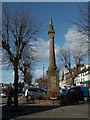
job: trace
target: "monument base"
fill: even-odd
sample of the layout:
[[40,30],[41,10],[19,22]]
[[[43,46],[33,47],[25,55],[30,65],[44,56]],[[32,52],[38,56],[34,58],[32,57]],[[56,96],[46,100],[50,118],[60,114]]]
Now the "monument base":
[[56,96],[60,96],[59,83],[59,69],[56,67],[55,69],[51,69],[50,66],[47,72],[47,77],[48,89],[47,96],[52,96],[52,95],[54,92]]

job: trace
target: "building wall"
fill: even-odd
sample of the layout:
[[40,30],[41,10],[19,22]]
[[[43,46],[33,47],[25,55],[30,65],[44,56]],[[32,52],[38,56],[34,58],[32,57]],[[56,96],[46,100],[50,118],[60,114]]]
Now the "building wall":
[[47,80],[44,80],[41,78],[37,80],[38,85],[41,86],[47,86]]
[[[77,69],[75,66],[72,70],[72,74],[75,76],[76,74],[75,80],[74,78],[74,82],[77,86],[80,85],[78,86],[82,85],[82,82],[90,80],[90,68],[89,70],[90,66],[90,65],[86,65],[86,67],[84,67],[84,64],[81,64],[79,67],[78,71],[77,70]],[[66,80],[66,84],[69,85],[73,84],[72,83],[72,77],[70,73],[68,73],[70,72],[66,73],[64,79]],[[79,74],[76,73],[78,72],[79,73]],[[64,84],[63,82],[62,84]]]
[[62,80],[64,81],[60,80],[59,84],[59,88],[64,88],[66,85],[67,87],[66,80]]
[[[82,82],[84,82],[90,80],[90,68],[89,70],[90,67],[89,66],[85,66],[87,67],[85,68],[81,71],[82,72],[78,74],[74,81],[76,84],[77,85],[82,85],[81,81]],[[86,86],[86,84],[83,85]]]

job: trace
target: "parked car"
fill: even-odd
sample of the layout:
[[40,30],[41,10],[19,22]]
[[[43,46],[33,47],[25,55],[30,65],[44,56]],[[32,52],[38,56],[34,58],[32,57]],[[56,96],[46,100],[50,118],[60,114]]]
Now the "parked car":
[[68,90],[67,95],[74,101],[84,101],[84,97],[88,97],[88,88],[86,87],[75,87],[71,88]]
[[80,88],[83,92],[83,96],[85,97],[89,97],[89,91],[88,87],[80,87]]
[[60,95],[63,96],[67,96],[67,89],[63,88],[61,88],[60,91]]
[[0,97],[6,97],[6,89],[2,88],[1,91],[0,95],[2,96]]
[[23,94],[23,89],[22,88],[18,88],[18,96],[22,96]]
[[37,97],[43,97],[44,94],[45,96],[46,92],[44,89],[38,88],[29,88],[28,91],[28,95],[29,99],[35,99]]

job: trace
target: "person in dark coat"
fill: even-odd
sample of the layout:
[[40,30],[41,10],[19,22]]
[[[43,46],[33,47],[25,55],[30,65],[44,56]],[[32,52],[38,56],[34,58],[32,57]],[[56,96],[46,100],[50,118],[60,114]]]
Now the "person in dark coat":
[[10,86],[10,102],[13,103],[12,96],[13,98],[13,92],[14,94],[13,90],[12,86],[11,88]]
[[7,101],[7,105],[11,105],[11,91],[9,86],[6,91]]

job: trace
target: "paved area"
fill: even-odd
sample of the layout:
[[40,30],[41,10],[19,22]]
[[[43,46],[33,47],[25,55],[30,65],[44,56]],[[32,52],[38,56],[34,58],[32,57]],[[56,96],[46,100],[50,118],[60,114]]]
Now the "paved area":
[[18,112],[14,112],[13,109],[12,105],[11,107],[6,106],[6,105],[2,107],[2,116],[4,120],[5,118],[8,119],[12,120],[20,118],[22,119],[22,118],[26,119],[24,118],[88,118],[88,105],[87,103],[85,104],[72,105],[66,106],[45,106],[33,104],[26,104],[19,106],[19,108]]
[[80,102],[80,103],[75,105],[75,104],[73,105],[63,106],[57,105],[58,106],[48,105],[39,104],[43,102],[40,101],[36,102],[32,103],[32,102],[27,103],[25,98],[24,100],[24,104],[23,102],[19,102],[19,107],[18,112],[14,112],[13,110],[13,106],[8,106],[5,104],[6,100],[7,99],[3,98],[3,104],[0,104],[3,106],[0,106],[0,110],[2,114],[2,118],[5,119],[14,120],[19,118],[21,119],[25,118],[23,119],[30,118],[88,118],[89,109],[89,105],[86,101],[86,103],[84,102]]
[[[26,115],[23,116],[23,118],[88,118],[88,104],[82,104],[78,105],[68,106],[61,107],[53,108],[49,110],[44,111],[32,114]],[[20,117],[18,118],[22,118],[22,116]]]

